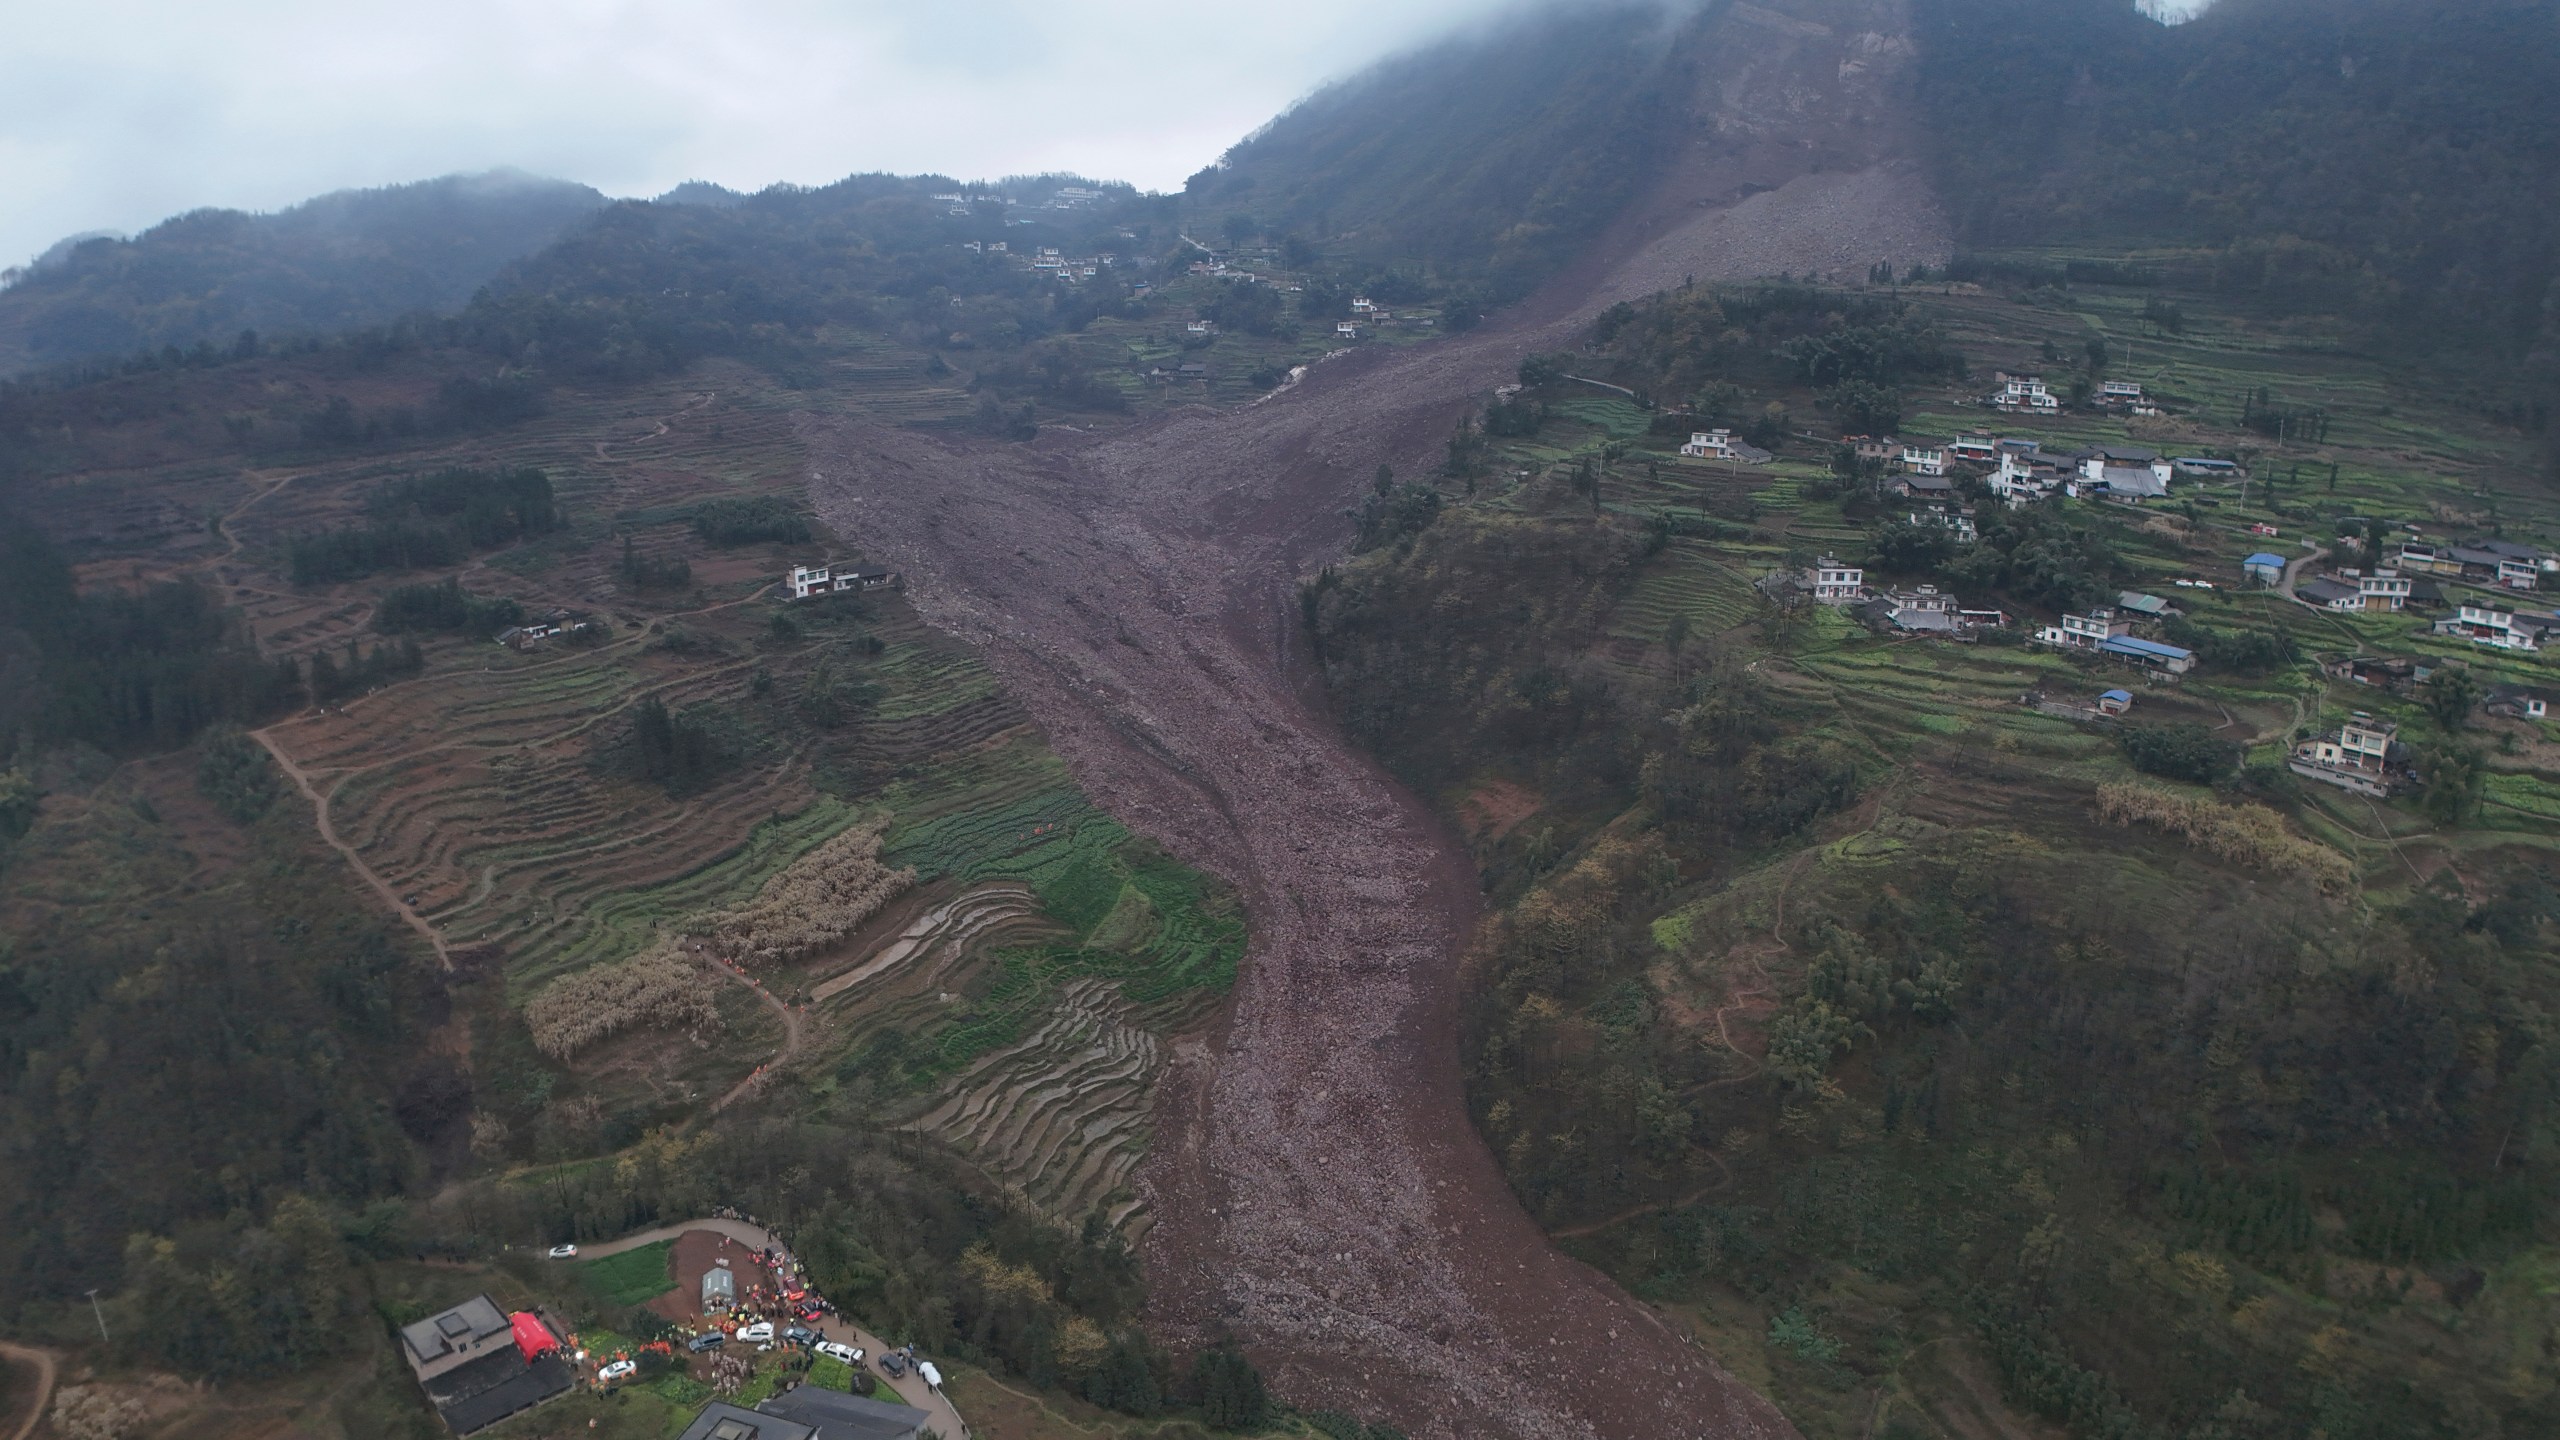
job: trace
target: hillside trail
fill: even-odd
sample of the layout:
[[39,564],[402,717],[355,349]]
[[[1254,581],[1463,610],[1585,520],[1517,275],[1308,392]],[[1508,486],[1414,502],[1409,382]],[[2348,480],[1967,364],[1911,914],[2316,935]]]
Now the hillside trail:
[[772,1075],[797,1055],[803,1043],[804,1021],[802,1014],[773,994],[769,989],[726,961],[714,959],[713,963],[730,977],[753,992],[766,1007],[777,1014],[784,1027],[784,1041],[771,1059],[760,1065],[712,1103],[708,1110],[715,1113],[760,1090]]
[[57,1381],[58,1361],[53,1351],[0,1340],[0,1358],[32,1366],[36,1372],[36,1382],[27,1412],[10,1435],[9,1440],[29,1440],[46,1413]]

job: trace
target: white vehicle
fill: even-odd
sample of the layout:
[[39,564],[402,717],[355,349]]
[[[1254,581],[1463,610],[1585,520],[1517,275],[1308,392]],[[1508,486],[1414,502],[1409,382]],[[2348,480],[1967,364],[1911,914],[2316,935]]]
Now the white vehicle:
[[600,1369],[597,1378],[600,1384],[612,1384],[636,1374],[638,1369],[636,1362],[626,1359],[611,1362]]
[[749,1342],[769,1342],[773,1340],[775,1331],[772,1322],[756,1322],[740,1329],[737,1333],[738,1340]]
[[835,1359],[850,1366],[859,1366],[865,1358],[865,1351],[861,1348],[834,1341],[822,1341],[814,1347],[814,1353]]
[[548,1258],[556,1260],[574,1258],[578,1253],[578,1247],[574,1244],[562,1244],[551,1248],[546,1252]]

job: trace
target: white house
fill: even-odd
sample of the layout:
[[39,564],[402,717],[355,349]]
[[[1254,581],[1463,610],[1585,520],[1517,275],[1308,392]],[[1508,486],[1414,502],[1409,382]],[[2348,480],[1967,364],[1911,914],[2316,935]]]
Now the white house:
[[1363,296],[1353,298],[1351,306],[1354,313],[1360,315],[1372,314],[1377,308],[1371,299]]
[[1337,323],[1336,332],[1337,336],[1343,338],[1357,338],[1360,333],[1360,326],[1354,321],[1345,320]]
[[1998,468],[1986,483],[1993,494],[2013,508],[2058,494],[2076,495],[2077,487],[2073,480],[2075,472],[2031,453],[2022,453],[2005,447],[2000,452]]
[[1963,435],[1946,447],[1951,458],[1965,463],[1986,465],[1993,464],[2001,453],[1998,441],[1989,435]]
[[835,593],[862,592],[894,588],[899,578],[895,572],[855,569],[837,570],[827,566],[799,566],[790,572],[786,582],[792,600],[802,600]]
[[1866,594],[1862,568],[1846,566],[1833,557],[1826,556],[1819,559],[1813,569],[1812,582],[1813,598],[1818,603],[1829,605],[1848,605],[1862,600]]
[[2413,582],[2393,571],[2377,569],[2363,572],[2348,572],[2355,578],[2363,609],[2396,611],[2404,608],[2411,594]]
[[2103,402],[2129,404],[2140,402],[2144,398],[2143,387],[2137,382],[2111,380],[2103,382],[2100,388],[2100,397]]
[[1735,439],[1727,428],[1717,428],[1704,432],[1693,432],[1688,442],[1681,446],[1679,453],[1686,458],[1708,458],[1755,464],[1765,463],[1773,458],[1770,452]]
[[1906,471],[1913,474],[1936,477],[1944,475],[1948,459],[1946,450],[1941,447],[1912,444],[1904,446],[1901,456],[1901,464]]
[[1999,372],[1996,377],[2001,388],[1990,397],[1990,403],[2000,411],[2045,414],[2058,414],[2059,403],[2039,376],[2014,376]]
[[2038,642],[2062,648],[2094,650],[2107,640],[2128,634],[2131,623],[2117,615],[2114,610],[2101,607],[2084,615],[2064,614],[2057,626],[2043,627],[2035,637]]
[[2476,644],[2513,650],[2535,651],[2555,624],[2551,617],[2521,615],[2510,608],[2489,603],[2465,601],[2457,605],[2455,614],[2436,621],[2432,629],[2436,634],[2467,638]]
[[2296,745],[2287,767],[2297,774],[2358,793],[2376,796],[2389,795],[2388,757],[2396,732],[2396,724],[2358,711],[2332,736],[2316,737]]
[[1208,336],[1217,334],[1217,328],[1214,323],[1206,320],[1192,320],[1187,327],[1187,333],[1196,336]]
[[2081,482],[2114,498],[2142,499],[2166,496],[2173,469],[2171,462],[2154,451],[2131,447],[2100,446],[2078,455]]

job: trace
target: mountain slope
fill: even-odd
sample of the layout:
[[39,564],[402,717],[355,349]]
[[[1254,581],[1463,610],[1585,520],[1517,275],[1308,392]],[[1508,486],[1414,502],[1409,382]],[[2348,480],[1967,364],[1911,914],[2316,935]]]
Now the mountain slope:
[[98,238],[58,247],[0,291],[0,372],[130,353],[138,349],[232,343],[241,331],[330,333],[383,322],[412,312],[454,310],[505,264],[549,244],[605,202],[592,188],[507,170],[369,190],[336,192],[269,216],[209,208],[173,218],[130,240]]
[[1199,225],[1242,214],[1271,235],[1293,234],[1386,267],[1412,267],[1446,284],[1477,284],[1494,300],[1515,299],[1579,256],[1596,237],[1637,214],[1655,231],[1813,173],[1859,171],[1908,152],[1909,16],[1899,0],[1793,0],[1768,6],[1619,4],[1549,7],[1379,65],[1310,96],[1189,180],[1185,203]]

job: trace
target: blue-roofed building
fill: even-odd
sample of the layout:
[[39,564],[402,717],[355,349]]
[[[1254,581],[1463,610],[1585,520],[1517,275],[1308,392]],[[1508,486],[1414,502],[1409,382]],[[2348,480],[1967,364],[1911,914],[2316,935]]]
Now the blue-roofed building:
[[2120,688],[2105,691],[2098,697],[2098,708],[2101,714],[2110,716],[2124,714],[2133,706],[2134,698],[2130,692]]
[[2247,557],[2243,563],[2246,576],[2261,585],[2272,586],[2281,584],[2286,566],[2285,558],[2270,552],[2258,552]]
[[2099,642],[2096,648],[2100,653],[2167,674],[2182,674],[2194,668],[2194,657],[2192,652],[2182,648],[2127,635],[2116,635]]

